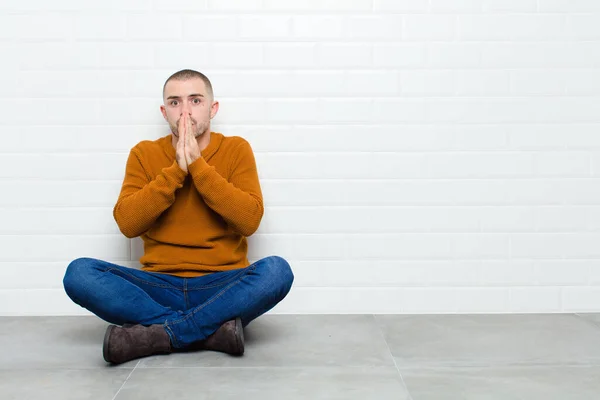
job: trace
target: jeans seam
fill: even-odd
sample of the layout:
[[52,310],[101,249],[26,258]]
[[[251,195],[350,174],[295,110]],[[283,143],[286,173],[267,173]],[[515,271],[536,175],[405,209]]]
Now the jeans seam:
[[255,264],[243,269],[237,274],[232,277],[230,277],[227,281],[216,284],[203,285],[199,286],[195,286],[191,288],[188,288],[189,291],[196,290],[200,290],[212,288],[222,286],[231,282],[237,279],[242,275],[246,273],[250,270],[252,270],[252,271],[256,269],[256,262]]
[[108,272],[113,271],[113,270],[128,276],[135,280],[151,286],[159,287],[164,288],[179,289],[175,286],[170,284],[159,284],[152,282],[147,281],[127,272],[120,270],[121,269],[111,267],[106,271]]
[[[171,325],[179,323],[184,321],[194,316],[198,312],[204,308],[208,305],[211,304],[223,295],[227,291],[234,286],[240,283],[244,277],[243,277],[236,281],[233,282],[222,290],[208,301],[201,305],[197,307],[191,312],[187,315],[182,318],[170,322]],[[164,323],[167,324],[167,322]]]
[[170,321],[172,322],[165,321],[165,325],[167,329],[171,332],[173,342],[177,342],[175,347],[178,347],[180,343],[176,338],[176,336],[172,330],[171,325],[177,324],[191,318],[198,312],[208,305],[212,303],[222,296],[227,290],[241,282],[241,279],[235,282],[234,282],[229,285],[216,295],[211,298],[210,300],[199,306],[187,315],[182,318],[176,320]]

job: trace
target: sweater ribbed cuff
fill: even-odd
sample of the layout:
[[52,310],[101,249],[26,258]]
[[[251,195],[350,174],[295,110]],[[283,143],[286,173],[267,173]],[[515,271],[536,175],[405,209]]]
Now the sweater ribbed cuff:
[[164,168],[163,169],[163,173],[167,174],[166,175],[174,178],[176,182],[181,183],[184,181],[187,174],[179,166],[176,160],[175,160],[171,166]]

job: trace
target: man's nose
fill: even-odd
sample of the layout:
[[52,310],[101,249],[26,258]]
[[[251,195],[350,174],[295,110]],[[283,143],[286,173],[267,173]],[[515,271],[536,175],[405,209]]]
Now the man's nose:
[[184,104],[182,108],[182,112],[181,115],[182,115],[186,114],[191,116],[191,107],[188,105]]

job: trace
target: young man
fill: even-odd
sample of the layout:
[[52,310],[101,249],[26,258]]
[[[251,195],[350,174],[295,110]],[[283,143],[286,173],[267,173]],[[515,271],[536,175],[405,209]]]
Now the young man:
[[69,264],[63,282],[67,294],[76,303],[112,324],[107,328],[103,345],[103,356],[107,362],[120,363],[144,356],[196,349],[205,349],[240,355],[244,352],[243,328],[251,321],[271,309],[285,297],[291,288],[294,277],[288,262],[279,256],[266,257],[250,265],[247,259],[247,238],[257,230],[264,212],[262,196],[253,152],[248,142],[240,137],[229,137],[210,131],[210,122],[218,111],[219,103],[214,101],[211,83],[206,76],[194,70],[182,70],[170,76],[164,84],[161,111],[173,133],[154,141],[144,140],[131,149],[127,162],[124,181],[113,214],[122,233],[129,238],[141,236],[144,243],[144,254],[140,259],[142,270],[130,268],[91,258],[78,258]]

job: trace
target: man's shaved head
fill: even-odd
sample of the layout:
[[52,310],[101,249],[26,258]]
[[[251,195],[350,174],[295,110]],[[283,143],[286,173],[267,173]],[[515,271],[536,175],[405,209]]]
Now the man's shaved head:
[[203,74],[197,71],[189,69],[184,69],[173,74],[166,80],[163,89],[163,96],[164,98],[165,89],[168,82],[172,80],[178,80],[183,81],[191,79],[199,78],[204,82],[207,93],[212,100],[214,97],[212,85],[209,79]]

